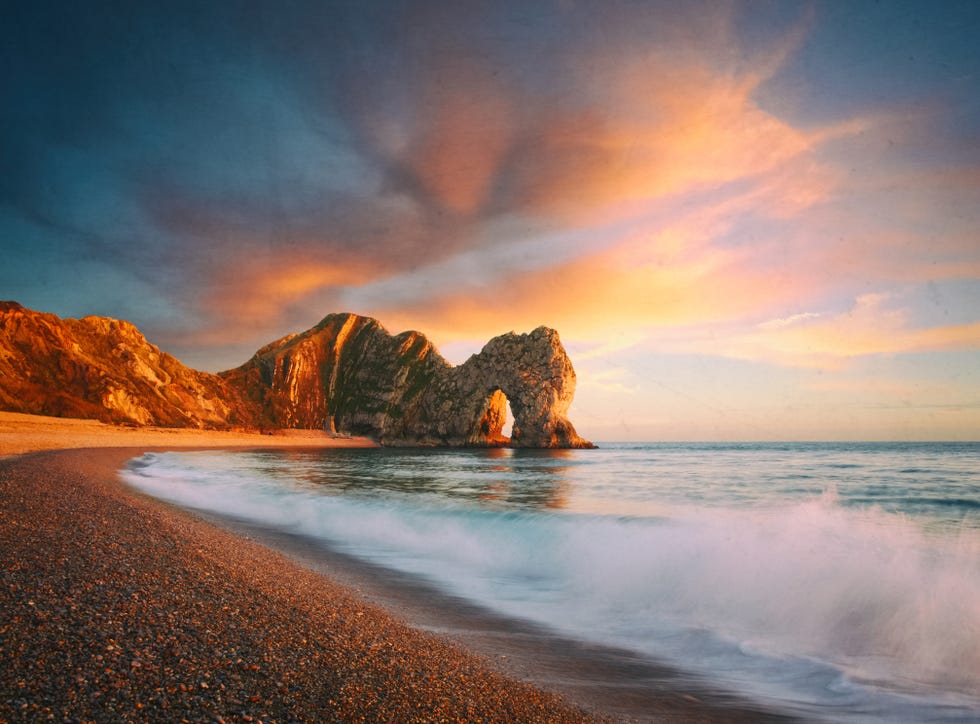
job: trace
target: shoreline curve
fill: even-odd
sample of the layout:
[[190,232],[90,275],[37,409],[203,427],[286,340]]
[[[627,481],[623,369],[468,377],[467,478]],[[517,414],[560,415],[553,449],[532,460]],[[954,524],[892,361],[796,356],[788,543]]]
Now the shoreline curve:
[[599,661],[610,653],[529,630],[484,611],[468,611],[413,581],[385,580],[387,574],[297,541],[182,509],[144,494],[124,483],[118,473],[130,459],[152,450],[374,447],[373,441],[304,434],[280,435],[120,428],[95,422],[0,412],[0,719],[15,721],[42,717],[96,719],[203,719],[234,721],[432,721],[441,719],[499,721],[785,721],[729,694],[700,692],[668,669],[649,666],[640,672],[626,701],[616,703],[616,688],[590,691],[588,677],[602,669],[633,665],[626,659]]

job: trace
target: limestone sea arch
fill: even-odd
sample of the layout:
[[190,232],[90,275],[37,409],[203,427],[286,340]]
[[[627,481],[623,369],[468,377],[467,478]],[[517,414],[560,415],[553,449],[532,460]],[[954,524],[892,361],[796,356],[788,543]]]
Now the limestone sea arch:
[[[376,319],[348,313],[327,315],[319,324],[302,334],[290,335],[263,347],[244,365],[219,375],[258,407],[262,418],[271,426],[305,428],[332,427],[343,433],[372,436],[387,445],[476,446],[504,446],[535,448],[593,447],[578,435],[567,414],[575,392],[576,374],[555,330],[542,326],[526,334],[507,333],[491,339],[481,351],[459,366],[450,365],[422,333],[411,331],[391,336]],[[507,401],[515,417],[510,439],[502,435]]]
[[[30,310],[15,302],[0,302],[0,409],[35,414],[88,418],[123,424],[210,428],[325,428],[356,435],[368,435],[387,445],[562,447],[588,447],[566,416],[575,391],[575,372],[555,330],[542,326],[527,334],[506,333],[487,342],[483,350],[459,366],[450,365],[419,331],[389,334],[377,320],[352,314],[330,314],[308,331],[286,336],[261,348],[246,364],[219,375],[193,370],[149,342],[136,327],[126,321],[93,316],[75,320]],[[502,435],[508,400],[515,419],[510,440]]]

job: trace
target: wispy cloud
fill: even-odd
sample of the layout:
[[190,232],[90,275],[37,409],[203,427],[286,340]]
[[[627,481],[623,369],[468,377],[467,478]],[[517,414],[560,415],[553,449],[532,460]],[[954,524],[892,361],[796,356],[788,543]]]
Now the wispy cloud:
[[791,366],[838,368],[859,357],[933,351],[980,349],[980,322],[915,328],[910,322],[908,311],[900,306],[891,295],[876,293],[860,296],[846,312],[833,315],[816,314],[802,315],[768,324],[760,325],[752,332],[737,332],[715,342],[720,353],[733,357],[758,360]]
[[789,326],[812,319],[818,318],[822,315],[817,312],[802,312],[785,317],[762,322],[757,326],[761,329],[776,329]]

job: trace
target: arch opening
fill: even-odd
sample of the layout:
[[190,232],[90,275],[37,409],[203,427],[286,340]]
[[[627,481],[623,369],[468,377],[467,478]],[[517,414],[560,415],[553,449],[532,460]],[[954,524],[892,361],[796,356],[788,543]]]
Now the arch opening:
[[513,416],[510,409],[510,404],[505,394],[499,388],[495,388],[489,394],[486,402],[486,406],[479,423],[478,444],[493,447],[501,447],[509,445],[513,423]]
[[514,422],[514,417],[510,402],[504,394],[505,402],[505,406],[503,426],[501,430],[501,435],[509,440],[512,438],[512,434]]

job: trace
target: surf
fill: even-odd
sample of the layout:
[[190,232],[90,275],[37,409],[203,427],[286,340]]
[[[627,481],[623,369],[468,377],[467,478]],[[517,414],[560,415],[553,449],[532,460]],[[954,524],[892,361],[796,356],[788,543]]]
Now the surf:
[[[146,455],[130,464],[125,479],[143,490],[176,503],[301,535],[368,561],[420,577],[446,591],[509,616],[546,625],[563,635],[626,648],[663,660],[797,713],[847,720],[972,719],[980,708],[980,530],[967,522],[937,532],[914,515],[850,503],[832,482],[819,493],[758,496],[749,504],[728,493],[637,496],[635,480],[618,485],[602,475],[574,501],[566,490],[565,507],[512,503],[487,495],[489,478],[513,486],[526,477],[555,482],[549,470],[561,465],[566,483],[590,468],[589,458],[529,457],[509,467],[488,456],[457,454],[437,456],[367,451],[358,457],[330,455],[326,463],[294,454],[167,453]],[[620,456],[620,464],[652,454],[634,450]]]

